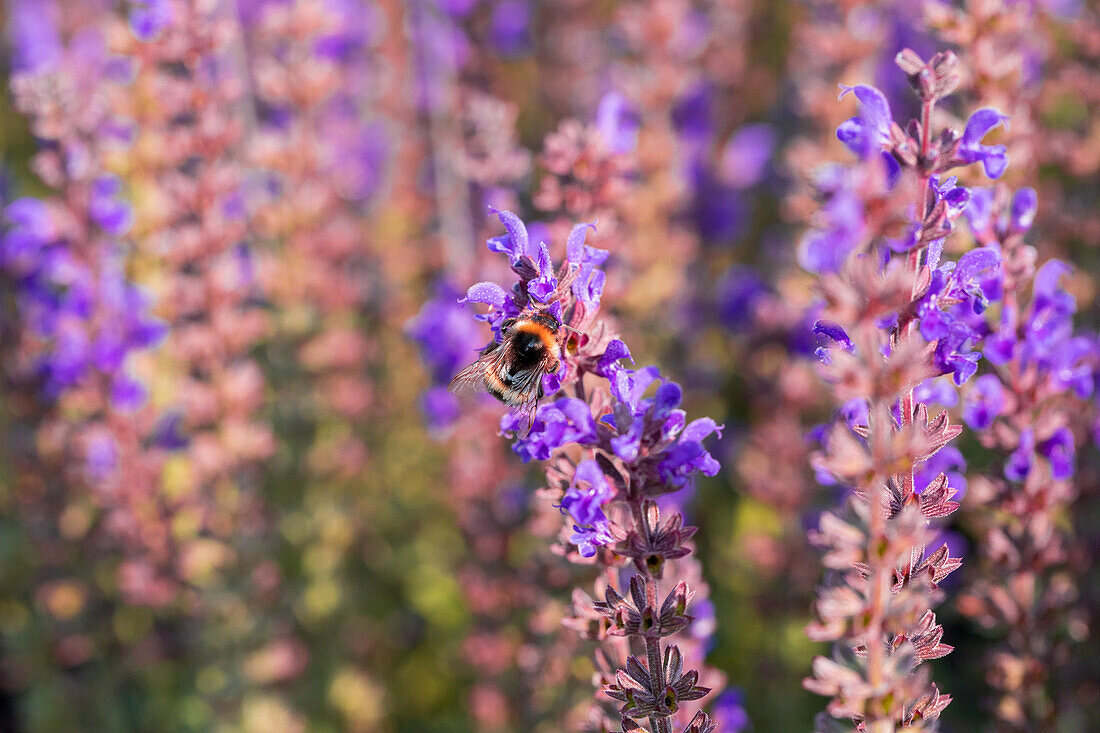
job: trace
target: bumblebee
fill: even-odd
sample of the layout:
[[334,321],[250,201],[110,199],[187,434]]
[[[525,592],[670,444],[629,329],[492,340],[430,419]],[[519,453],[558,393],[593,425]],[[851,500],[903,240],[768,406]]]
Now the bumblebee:
[[461,371],[451,382],[451,389],[457,392],[466,389],[489,392],[500,401],[526,416],[529,427],[539,400],[543,396],[542,376],[557,371],[560,365],[561,347],[559,340],[562,324],[553,316],[543,311],[506,320],[501,325],[501,340],[487,347],[477,361]]

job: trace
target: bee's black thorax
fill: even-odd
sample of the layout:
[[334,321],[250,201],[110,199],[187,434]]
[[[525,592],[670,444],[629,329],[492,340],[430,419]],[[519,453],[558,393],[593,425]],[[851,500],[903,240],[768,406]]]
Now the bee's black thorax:
[[539,334],[527,331],[515,331],[511,336],[511,352],[513,357],[511,361],[512,371],[527,370],[535,367],[547,357],[547,347],[543,339]]

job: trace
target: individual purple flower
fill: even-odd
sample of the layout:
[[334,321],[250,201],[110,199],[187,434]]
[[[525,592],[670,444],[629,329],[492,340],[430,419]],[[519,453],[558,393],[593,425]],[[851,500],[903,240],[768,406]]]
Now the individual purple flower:
[[719,162],[719,176],[723,183],[738,189],[746,189],[760,182],[767,170],[776,142],[776,131],[771,125],[764,123],[744,125],[734,133],[724,147]]
[[749,219],[749,207],[742,193],[720,179],[702,158],[691,166],[689,176],[693,190],[691,216],[701,235],[709,241],[717,243],[731,243],[736,239]]
[[531,8],[527,0],[502,0],[491,11],[489,21],[489,35],[493,48],[502,55],[508,57],[516,57],[527,53],[531,48],[530,24],[531,20]]
[[13,45],[13,67],[15,71],[35,73],[54,71],[61,63],[64,55],[64,51],[58,27],[60,9],[57,3],[52,0],[16,0],[9,5],[8,25]]
[[699,472],[707,476],[715,476],[720,469],[719,462],[702,446],[702,440],[712,433],[722,434],[722,426],[709,418],[699,418],[685,427],[677,443],[670,447],[657,465],[659,477],[675,490],[688,486],[692,474]]
[[712,710],[712,721],[718,724],[718,729],[724,733],[740,733],[751,728],[751,722],[744,707],[744,692],[738,687],[729,687],[718,696],[714,703]]
[[958,390],[954,385],[941,378],[933,378],[922,381],[914,390],[914,399],[917,403],[936,404],[948,407],[954,407],[958,402]]
[[580,549],[582,556],[592,557],[595,547],[611,541],[610,526],[602,507],[612,499],[613,493],[597,462],[593,460],[585,460],[577,464],[572,483],[565,493],[558,508],[573,517],[575,533],[573,541]]
[[609,251],[584,244],[588,229],[596,230],[594,224],[578,224],[571,231],[566,242],[567,260],[571,265],[576,265],[579,269],[572,287],[574,293],[580,301],[591,307],[598,307],[607,275],[600,268],[609,256]]
[[1007,458],[1004,468],[1005,477],[1013,481],[1022,481],[1026,479],[1032,468],[1035,448],[1034,434],[1030,427],[1021,431],[1018,446]]
[[603,95],[597,107],[595,124],[609,150],[617,154],[627,154],[636,149],[640,124],[637,113],[630,105],[625,96],[615,90]]
[[593,371],[600,376],[613,379],[616,372],[623,368],[619,362],[623,359],[627,359],[633,364],[634,360],[626,344],[619,339],[613,339],[607,345],[604,352],[599,358]]
[[842,99],[849,93],[853,93],[859,102],[859,114],[850,118],[838,126],[836,133],[838,139],[861,158],[865,158],[876,152],[883,150],[890,142],[893,119],[889,104],[885,96],[875,87],[866,85],[848,86],[840,83],[841,91],[837,99]]
[[473,316],[474,320],[487,322],[493,331],[494,337],[499,340],[501,325],[505,319],[517,315],[521,311],[514,302],[514,298],[507,293],[498,284],[491,282],[480,282],[470,287],[465,296],[455,302],[462,304],[471,303],[489,305],[491,310],[483,313],[478,313]]
[[507,254],[512,265],[516,265],[524,255],[528,255],[529,239],[527,228],[521,219],[511,212],[492,209],[506,228],[506,233],[487,240],[488,249],[493,252],[501,252]]
[[169,0],[130,0],[129,25],[134,37],[143,42],[148,42],[156,40],[172,20],[172,10]]
[[[813,334],[827,338],[845,351],[850,353],[854,351],[854,345],[850,338],[841,326],[831,321],[825,320],[817,320],[812,329]],[[822,363],[828,364],[832,361],[829,355],[830,347],[823,345],[816,349],[815,354]]]
[[635,370],[621,369],[615,373],[610,385],[612,396],[619,402],[627,406],[631,413],[638,413],[642,398],[651,384],[660,379],[658,367],[650,366]]
[[177,410],[173,410],[162,415],[157,421],[152,430],[149,440],[150,445],[169,451],[177,451],[186,448],[190,443],[190,439],[185,430],[183,414]]
[[1061,342],[1072,330],[1071,316],[1076,312],[1076,299],[1061,287],[1061,279],[1072,274],[1072,267],[1058,260],[1050,260],[1040,267],[1034,279],[1033,291],[1032,312],[1025,326],[1025,339],[1037,358],[1042,358],[1057,343]]
[[55,227],[48,208],[44,202],[36,198],[18,198],[6,206],[3,211],[6,227],[0,242],[0,264],[18,277],[24,277],[32,274],[41,267],[44,248],[53,243],[57,236]]
[[964,421],[974,430],[986,430],[992,425],[996,417],[1004,413],[1005,401],[1005,390],[999,378],[992,374],[986,374],[976,379],[973,386],[967,393],[962,413]]
[[[935,205],[942,201],[946,207],[946,215],[942,222],[948,232],[953,231],[955,222],[963,213],[967,209],[971,196],[969,189],[959,186],[957,177],[951,176],[941,182],[939,176],[932,175],[929,180],[929,188],[933,195]],[[945,239],[941,238],[929,243],[928,248],[927,265],[935,270],[939,265]],[[912,235],[902,248],[894,248],[898,251],[908,251],[916,242],[916,227],[910,230]]]
[[824,201],[814,225],[802,237],[798,246],[798,258],[800,266],[810,272],[819,274],[838,271],[848,256],[864,236],[865,224],[863,203],[858,188],[859,183],[856,172],[836,166],[830,166],[817,175],[815,182],[817,188],[824,197]]
[[536,262],[538,275],[535,279],[530,280],[527,285],[527,291],[530,298],[540,303],[546,303],[557,288],[558,281],[554,274],[554,270],[547,245],[541,242],[538,246],[538,258]]
[[980,353],[974,350],[990,332],[982,316],[990,300],[1002,298],[1001,285],[1003,278],[1000,261],[1000,254],[995,248],[980,248],[966,253],[957,263],[949,262],[934,271],[929,287],[917,308],[921,334],[929,343],[936,343],[935,362],[942,373],[951,373],[956,385],[963,385],[976,371]]
[[993,224],[994,189],[987,187],[970,187],[970,201],[964,212],[972,231],[976,234],[986,233]]
[[863,398],[856,398],[844,404],[840,409],[840,415],[850,427],[854,427],[861,426],[866,427],[869,423],[869,404],[867,400]]
[[1051,477],[1055,480],[1065,480],[1071,478],[1074,472],[1075,456],[1075,444],[1072,432],[1067,427],[1061,427],[1053,433],[1051,437],[1039,445],[1039,452],[1050,463]]
[[689,147],[695,147],[712,136],[715,126],[713,116],[713,90],[710,84],[705,82],[696,82],[674,104],[671,115],[676,129]]
[[117,444],[114,437],[106,429],[98,428],[93,430],[85,445],[85,468],[92,479],[101,481],[114,473],[118,466],[119,460],[119,453]]
[[980,142],[988,132],[1006,121],[1008,117],[995,109],[987,107],[975,111],[968,120],[957,148],[956,155],[959,160],[966,164],[981,162],[988,178],[995,179],[1000,178],[1009,164],[1005,145],[984,145]]
[[756,271],[748,267],[735,265],[727,272],[718,285],[716,297],[719,315],[723,324],[734,333],[745,332],[751,328],[756,318],[756,306],[768,293],[768,289],[764,281]]
[[[425,302],[418,314],[407,323],[405,329],[407,335],[418,347],[421,358],[427,366],[433,383],[437,385],[445,385],[477,355],[474,347],[482,336],[468,309],[460,303],[457,290],[447,280],[441,279],[435,283],[433,297]],[[502,311],[507,295],[495,283],[483,283],[470,289],[463,301],[490,304]]]
[[145,402],[148,394],[147,390],[142,383],[124,373],[116,374],[111,384],[110,391],[110,402],[118,410],[124,412],[133,412],[140,408]]
[[429,428],[433,430],[444,430],[452,425],[461,415],[461,407],[458,397],[445,386],[439,385],[428,388],[421,396],[419,402],[422,413]]
[[1009,211],[1009,221],[1012,230],[1019,233],[1025,233],[1032,227],[1038,208],[1038,199],[1036,191],[1032,188],[1023,188],[1016,191],[1013,197]]
[[333,183],[341,195],[349,201],[362,202],[367,200],[378,191],[383,182],[386,168],[393,146],[387,128],[380,123],[368,124],[346,136],[341,155],[332,162]]
[[595,557],[597,547],[604,546],[614,542],[616,538],[611,534],[609,525],[599,524],[591,527],[582,527],[578,525],[573,525],[573,532],[570,537],[570,542],[577,546],[579,554],[583,557]]
[[920,465],[915,475],[915,489],[919,494],[942,473],[947,476],[949,486],[957,491],[954,500],[959,501],[965,496],[968,484],[965,475],[967,464],[960,450],[952,445],[948,445],[938,451],[930,458]]
[[122,180],[113,175],[103,175],[93,181],[89,206],[89,213],[92,219],[103,231],[112,236],[119,237],[124,236],[133,224],[133,209],[121,196]]

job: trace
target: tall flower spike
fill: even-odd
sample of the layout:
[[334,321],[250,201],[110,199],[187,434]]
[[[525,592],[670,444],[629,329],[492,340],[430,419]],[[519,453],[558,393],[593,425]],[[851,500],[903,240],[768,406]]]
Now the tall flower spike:
[[607,585],[601,601],[592,603],[585,594],[574,594],[575,616],[568,625],[605,644],[604,660],[626,658],[616,652],[627,638],[646,650],[644,659],[629,657],[622,666],[608,668],[604,693],[623,703],[619,710],[625,730],[643,730],[641,720],[648,723],[651,733],[671,733],[673,722],[709,729],[709,720],[691,716],[710,688],[699,684],[699,672],[686,670],[679,645],[671,642],[685,637],[693,619],[688,609],[694,593],[682,579],[659,601],[658,582],[670,578],[674,583],[694,568],[688,541],[696,530],[684,526],[680,512],[671,511],[663,520],[655,499],[687,487],[698,474],[715,475],[719,464],[702,442],[712,434],[721,434],[722,426],[707,417],[688,422],[681,406],[682,390],[653,367],[630,369],[622,364],[631,352],[597,317],[605,278],[600,268],[609,253],[585,243],[591,224],[575,225],[566,240],[566,261],[555,269],[547,243],[532,246],[528,229],[514,213],[496,212],[507,232],[488,241],[489,251],[505,254],[518,281],[510,288],[483,282],[470,288],[463,302],[487,305],[489,310],[475,317],[492,325],[495,339],[504,339],[505,319],[536,309],[551,312],[568,330],[568,348],[563,349],[560,370],[543,378],[544,398],[534,414],[529,432],[522,431],[524,418],[507,413],[500,422],[502,434],[514,434],[512,450],[524,461],[550,461],[547,473],[548,490],[565,519],[559,551],[576,562],[595,563],[607,569],[606,579],[624,577],[617,569],[632,559],[634,572],[626,598],[612,582]]
[[[826,307],[814,330],[833,343],[822,352],[823,370],[848,418],[833,425],[814,464],[853,490],[841,511],[825,513],[812,539],[825,551],[824,564],[832,571],[815,603],[816,621],[806,630],[812,639],[834,641],[833,658],[818,657],[805,687],[832,698],[816,729],[847,728],[840,718],[874,733],[930,728],[949,701],[930,680],[922,662],[950,653],[931,607],[940,599],[942,581],[962,564],[943,543],[935,547],[932,523],[956,512],[958,488],[944,472],[927,478],[920,470],[939,464],[937,455],[963,430],[942,411],[934,416],[919,397],[939,395],[943,387],[931,389],[931,378],[951,374],[955,385],[965,384],[976,371],[982,348],[992,331],[985,319],[986,306],[1004,295],[1001,251],[994,247],[975,248],[956,261],[941,262],[946,239],[969,202],[971,193],[943,174],[953,166],[982,160],[991,178],[1003,173],[1003,151],[980,146],[980,138],[1003,117],[989,109],[976,113],[961,136],[951,130],[935,137],[930,128],[934,104],[956,85],[954,56],[938,55],[926,63],[908,49],[896,59],[923,103],[921,118],[902,129],[890,119],[885,97],[871,87],[855,87],[862,114],[843,124],[837,133],[862,157],[857,172],[874,185],[858,187],[853,198],[855,213],[873,224],[862,229],[839,273],[821,278]],[[893,223],[915,209],[900,241],[892,237]]]
[[[1059,260],[1049,260],[1035,270],[1035,250],[1023,242],[1036,205],[1035,191],[1025,189],[1010,196],[1007,188],[1000,186],[983,191],[981,209],[968,217],[975,237],[1001,248],[1006,265],[1005,302],[997,328],[983,349],[992,370],[974,380],[964,398],[964,418],[1002,462],[999,469],[975,482],[971,493],[985,510],[972,516],[978,551],[978,572],[958,603],[961,612],[1000,638],[988,659],[988,681],[996,693],[994,713],[1005,730],[1038,730],[1054,726],[1062,695],[1050,672],[1065,655],[1071,634],[1063,633],[1073,617],[1074,579],[1067,567],[1069,537],[1060,519],[1076,495],[1074,429],[1084,429],[1085,404],[1093,398],[1096,359],[1095,340],[1076,331],[1073,322],[1077,304],[1062,282],[1071,269]],[[1020,300],[1030,284],[1031,302]]]

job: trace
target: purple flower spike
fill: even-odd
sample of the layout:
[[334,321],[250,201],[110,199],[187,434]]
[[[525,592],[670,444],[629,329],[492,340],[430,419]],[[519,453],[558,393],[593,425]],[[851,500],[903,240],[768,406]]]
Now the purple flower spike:
[[1009,164],[1005,145],[988,146],[981,144],[981,140],[988,132],[1009,118],[993,108],[982,108],[972,114],[967,123],[957,150],[958,158],[966,163],[981,162],[987,176],[992,179],[1000,178]]

